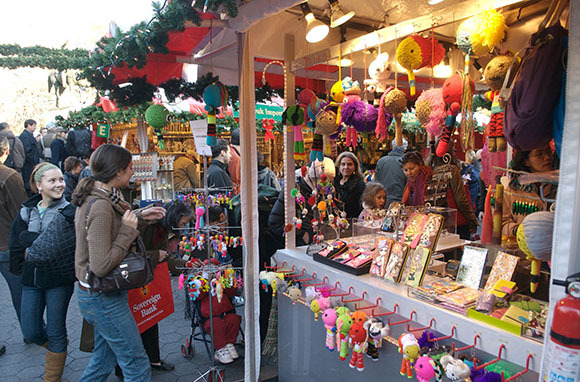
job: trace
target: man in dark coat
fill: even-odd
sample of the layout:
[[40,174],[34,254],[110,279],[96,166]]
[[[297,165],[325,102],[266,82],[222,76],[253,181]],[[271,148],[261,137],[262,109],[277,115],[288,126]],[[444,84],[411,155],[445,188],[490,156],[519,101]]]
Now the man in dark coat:
[[40,157],[38,147],[38,143],[33,134],[37,127],[36,121],[29,119],[24,122],[24,130],[19,137],[24,147],[25,157],[25,161],[22,170],[22,177],[24,182],[24,186],[28,194],[31,195],[30,186],[30,177],[34,168],[39,162]]
[[25,156],[24,147],[20,139],[13,134],[8,123],[2,122],[0,125],[0,136],[4,136],[8,139],[9,147],[9,153],[8,157],[4,163],[4,165],[13,169],[20,173],[23,166],[25,160]]
[[64,170],[64,163],[65,159],[69,156],[66,147],[66,143],[67,131],[62,128],[57,128],[56,131],[55,138],[52,142],[50,147],[51,149],[51,163],[54,164],[63,170]]
[[211,147],[212,153],[212,160],[210,165],[208,168],[207,178],[208,186],[216,188],[231,187],[233,186],[231,179],[227,171],[228,165],[231,157],[229,144],[225,139],[219,139],[217,144]]
[[[10,272],[9,269],[9,249],[8,240],[10,233],[12,223],[18,214],[22,203],[26,200],[26,194],[21,176],[16,171],[5,166],[4,164],[9,154],[9,143],[6,137],[0,135],[0,206],[2,206],[0,217],[0,270],[8,285],[18,320],[20,320],[20,312],[22,288],[21,277]],[[0,355],[4,353],[5,347],[0,344]]]
[[378,160],[376,167],[375,180],[383,185],[386,190],[386,201],[385,208],[389,207],[392,202],[401,202],[407,179],[401,167],[400,160],[406,149],[407,145],[407,141],[403,138],[403,146],[397,146],[394,139],[392,142],[393,148],[386,156],[384,156]]

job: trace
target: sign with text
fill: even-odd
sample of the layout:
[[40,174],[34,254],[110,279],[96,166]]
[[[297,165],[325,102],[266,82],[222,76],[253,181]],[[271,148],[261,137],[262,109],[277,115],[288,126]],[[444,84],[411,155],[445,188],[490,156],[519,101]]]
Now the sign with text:
[[190,121],[190,126],[193,136],[195,143],[197,154],[199,155],[211,157],[212,155],[211,151],[211,147],[207,145],[207,119],[201,119],[197,120]]
[[[280,106],[257,103],[255,107],[255,116],[256,120],[270,119],[274,119],[277,123],[282,121],[282,115],[284,108]],[[234,109],[233,114],[234,118],[239,118],[239,101],[237,104],[238,110]]]
[[154,280],[149,284],[144,287],[129,290],[128,295],[128,304],[141,334],[142,333],[173,313],[174,307],[172,289],[167,262],[162,262],[157,265],[154,272]]
[[100,123],[98,124],[97,125],[97,134],[96,132],[97,137],[104,138],[109,138],[110,132],[110,127],[108,124]]

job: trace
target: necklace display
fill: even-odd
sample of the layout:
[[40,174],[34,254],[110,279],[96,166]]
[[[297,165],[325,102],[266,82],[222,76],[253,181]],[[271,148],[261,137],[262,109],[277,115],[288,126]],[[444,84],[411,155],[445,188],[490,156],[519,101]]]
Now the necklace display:
[[179,201],[186,203],[190,203],[194,207],[208,206],[221,205],[227,205],[230,209],[232,206],[233,192],[229,191],[225,193],[220,193],[209,195],[207,197],[207,201],[205,195],[200,193],[193,193],[178,195],[176,199]]

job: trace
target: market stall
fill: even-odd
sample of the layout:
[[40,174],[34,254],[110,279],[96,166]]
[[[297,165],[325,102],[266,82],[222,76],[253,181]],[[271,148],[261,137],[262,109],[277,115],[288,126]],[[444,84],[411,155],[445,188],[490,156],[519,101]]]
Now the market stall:
[[[293,250],[295,240],[294,231],[286,232],[287,250],[280,251],[276,256],[275,264],[305,284],[318,283],[318,288],[331,288],[338,281],[340,290],[348,296],[346,300],[365,301],[370,305],[379,304],[385,307],[383,313],[392,311],[395,303],[403,307],[400,319],[390,321],[407,321],[423,328],[433,328],[437,333],[454,339],[464,347],[473,344],[476,352],[482,351],[481,359],[490,365],[503,360],[517,367],[517,372],[526,373],[524,378],[537,379],[541,368],[544,347],[541,342],[523,338],[519,335],[508,334],[488,323],[481,323],[468,316],[461,316],[419,301],[415,298],[406,295],[407,287],[396,287],[391,284],[384,284],[366,276],[355,277],[312,261],[306,253],[306,248]],[[532,4],[517,1],[489,4],[485,2],[469,4],[463,3],[441,8],[436,12],[420,17],[412,17],[366,35],[362,35],[337,45],[319,44],[317,49],[308,49],[309,45],[301,43],[304,32],[284,35],[284,57],[288,67],[287,89],[294,88],[293,75],[302,68],[326,62],[331,59],[354,58],[355,62],[362,62],[363,54],[357,58],[355,53],[367,51],[370,46],[390,45],[392,57],[398,43],[411,33],[431,32],[436,17],[436,28],[448,26],[448,34],[454,35],[458,24],[464,19],[478,15],[482,10],[490,7],[503,7],[507,15],[511,11],[516,12],[518,21],[521,14],[527,15],[522,22],[513,24],[515,32],[502,42],[502,51],[508,48],[518,50],[526,46],[529,35],[534,32],[550,4],[543,4],[543,13],[535,17],[538,8],[527,8]],[[292,373],[288,381],[316,374],[314,366],[321,367],[317,362],[310,367],[299,362],[318,352],[322,345],[311,340],[317,337],[304,336],[302,330],[309,334],[318,331],[324,332],[323,324],[310,321],[310,325],[306,324],[306,315],[312,315],[307,307],[288,304],[287,297],[279,296],[279,315],[294,318],[279,323],[279,351],[291,349],[296,354],[305,354],[305,357],[293,362],[291,367],[281,366],[281,370]],[[286,147],[285,195],[286,199],[286,222],[291,223],[300,213],[292,202],[296,195],[292,193],[294,178],[294,156],[292,152],[294,136],[288,133]],[[552,265],[552,278],[564,279],[574,268],[570,258],[561,255]],[[570,218],[565,225],[560,216],[562,209],[557,208],[554,236],[563,230],[569,233],[569,222],[577,220]],[[553,307],[555,296],[561,297],[563,290],[560,286],[550,286]],[[567,122],[575,115],[570,113],[572,101],[567,101],[566,134],[572,129]],[[576,169],[573,175],[561,173],[560,184],[575,179]],[[485,333],[489,341],[474,341],[474,333]],[[407,79],[396,75],[396,79],[388,84],[403,87],[401,83]],[[573,245],[577,241],[555,240],[556,245]],[[287,91],[287,103],[292,106],[295,101],[292,93]],[[562,154],[562,164],[569,161],[566,147]],[[486,87],[485,83],[476,77],[476,88]],[[572,203],[566,214],[572,213],[574,202],[569,199],[565,203]],[[337,367],[335,378],[339,375],[346,365]],[[266,22],[276,22],[266,19],[258,26],[266,28]],[[575,58],[573,52],[568,57],[570,66]],[[479,75],[471,65],[469,74]],[[568,195],[576,195],[577,191],[570,188]],[[563,204],[558,191],[558,208]],[[495,251],[488,265],[492,265],[496,256]],[[348,9],[348,2],[343,0],[342,5]],[[572,83],[568,80],[568,89],[573,88]],[[327,85],[328,90],[336,79]],[[356,68],[352,72],[356,80]],[[464,68],[462,63],[455,68]],[[301,366],[296,370],[297,361]],[[575,15],[572,8],[571,19]],[[382,298],[380,304],[376,297]],[[560,268],[564,263],[568,267]]]

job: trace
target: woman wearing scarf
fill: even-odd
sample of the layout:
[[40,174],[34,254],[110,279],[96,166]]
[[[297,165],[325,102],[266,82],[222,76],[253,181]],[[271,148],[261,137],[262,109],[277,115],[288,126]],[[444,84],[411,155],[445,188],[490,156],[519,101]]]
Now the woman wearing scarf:
[[[85,320],[94,326],[94,348],[92,357],[81,378],[82,381],[104,381],[113,370],[116,362],[120,365],[126,382],[133,381],[145,382],[151,380],[151,369],[148,357],[144,349],[137,326],[129,308],[127,291],[118,291],[105,294],[91,289],[87,279],[87,266],[98,277],[105,277],[124,259],[133,243],[140,235],[139,226],[142,230],[147,222],[153,222],[165,216],[165,209],[158,207],[152,207],[132,212],[129,204],[124,200],[119,188],[127,187],[133,174],[131,153],[118,145],[106,144],[99,147],[91,156],[91,168],[94,176],[82,179],[73,194],[72,203],[78,207],[75,218],[76,238],[75,269],[79,283],[77,291],[80,310]],[[163,260],[160,256],[152,262]]]
[[422,157],[419,152],[414,151],[405,153],[400,160],[402,169],[407,178],[407,182],[403,192],[402,204],[406,206],[423,206],[426,186],[434,171],[430,167],[425,165]]

